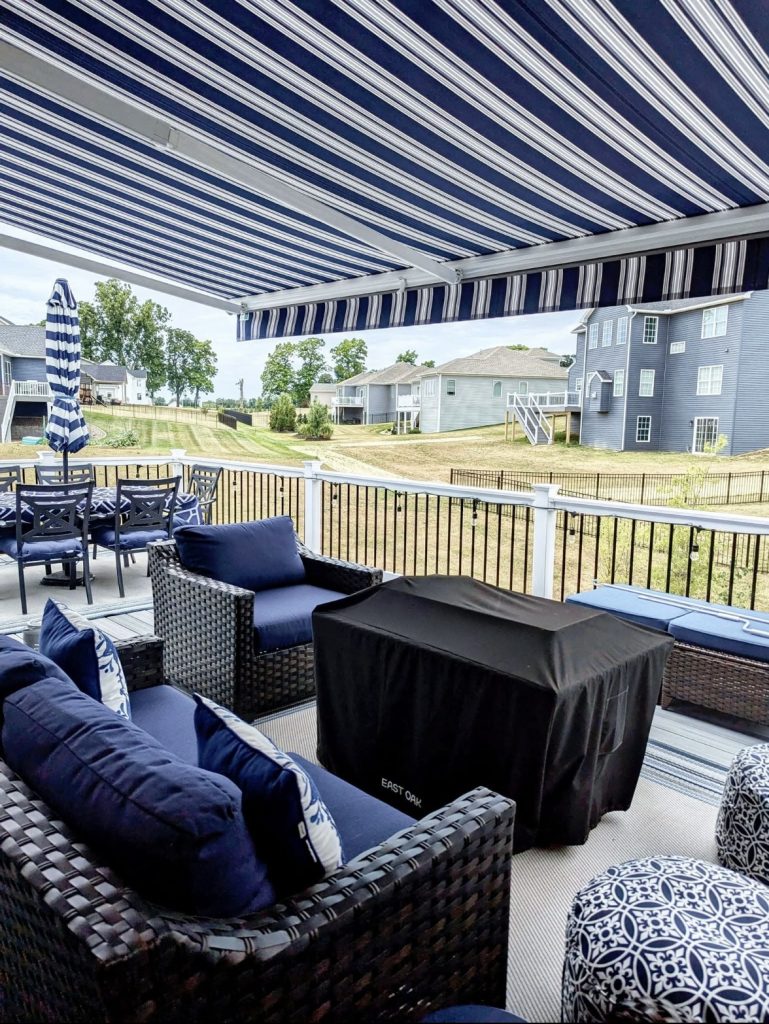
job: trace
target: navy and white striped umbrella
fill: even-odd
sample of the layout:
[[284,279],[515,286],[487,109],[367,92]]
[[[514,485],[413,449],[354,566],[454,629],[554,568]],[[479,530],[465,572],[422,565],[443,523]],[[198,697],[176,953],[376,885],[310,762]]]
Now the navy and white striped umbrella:
[[68,452],[77,452],[89,443],[88,428],[83,418],[79,401],[81,347],[77,304],[66,279],[57,279],[47,305],[46,328],[46,377],[54,397],[45,435],[51,448],[64,453],[65,464]]

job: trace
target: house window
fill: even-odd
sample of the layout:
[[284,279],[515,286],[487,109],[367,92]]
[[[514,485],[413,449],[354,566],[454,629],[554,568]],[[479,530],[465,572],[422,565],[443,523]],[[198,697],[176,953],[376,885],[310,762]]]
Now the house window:
[[694,453],[705,453],[714,449],[718,440],[718,425],[719,421],[717,417],[699,417],[694,419],[693,444],[692,449]]
[[722,389],[723,365],[715,365],[713,366],[702,366],[698,367],[696,395],[720,395]]
[[651,416],[647,415],[637,416],[636,441],[638,443],[646,443],[650,442],[651,424]]
[[141,402],[142,400],[142,395],[141,393],[137,393],[137,401]]
[[422,395],[425,397],[434,397],[436,393],[436,378],[429,378],[423,382],[423,386]]
[[639,396],[644,397],[652,397],[654,393],[655,370],[651,369],[644,369],[640,371],[639,386]]
[[598,340],[598,324],[591,324],[589,330],[588,341],[588,345],[589,349],[593,349],[597,348]]
[[456,393],[456,379],[447,379],[446,384],[446,396],[454,396]]
[[656,344],[657,342],[659,317],[655,316],[647,316],[644,318],[643,341],[644,344]]
[[613,397],[622,397],[624,394],[624,387],[625,371],[622,369],[618,369],[614,371],[613,392]]
[[583,377],[578,377],[575,381],[575,389],[577,393],[581,393],[583,388]]
[[519,383],[518,390],[520,394],[528,394],[528,388],[529,386],[527,381],[520,381]]
[[706,338],[721,336],[726,334],[728,314],[728,306],[724,305],[717,307],[713,307],[703,310],[701,337]]
[[498,380],[493,382],[493,398],[497,398],[501,397],[502,391],[502,381]]
[[607,347],[611,346],[613,329],[613,321],[607,321],[603,323],[602,336],[602,347]]
[[627,341],[629,321],[628,316],[618,317],[617,328],[616,345],[625,345]]
[[677,354],[684,353],[686,349],[685,341],[678,341],[671,343],[669,348],[670,354]]

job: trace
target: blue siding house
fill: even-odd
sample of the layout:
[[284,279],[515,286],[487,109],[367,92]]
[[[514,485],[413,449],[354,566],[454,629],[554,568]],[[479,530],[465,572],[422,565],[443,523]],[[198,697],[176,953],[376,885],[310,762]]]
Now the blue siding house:
[[658,450],[703,453],[724,436],[723,454],[740,454],[769,446],[769,415],[766,408],[769,391],[769,292],[760,291],[729,296],[620,306],[588,311],[577,328],[577,353],[569,372],[569,390],[580,393],[580,444],[620,451]]

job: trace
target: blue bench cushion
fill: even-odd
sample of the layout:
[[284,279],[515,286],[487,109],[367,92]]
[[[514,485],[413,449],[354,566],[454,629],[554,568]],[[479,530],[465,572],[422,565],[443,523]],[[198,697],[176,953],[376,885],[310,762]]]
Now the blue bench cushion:
[[708,607],[706,602],[639,587],[626,588],[621,586],[604,585],[592,590],[569,596],[566,600],[571,603],[578,603],[595,609],[609,612],[629,621],[668,632],[669,624],[696,606]]
[[5,531],[0,531],[0,552],[22,561],[55,561],[82,555],[82,542],[78,539],[72,539],[60,540],[50,539],[33,542],[23,542],[20,555],[15,535]]
[[[679,641],[727,653],[769,662],[769,615],[743,611],[738,619],[722,617],[714,610],[707,612],[692,612],[675,619],[670,625],[669,632]],[[733,609],[726,614],[739,615],[741,610]]]
[[332,816],[341,836],[347,861],[378,845],[396,833],[415,824],[415,819],[359,789],[321,767],[308,761],[297,754],[291,753],[293,759],[314,782],[322,799]]
[[252,591],[301,583],[305,580],[304,567],[298,552],[293,522],[287,515],[262,520],[240,523],[180,527],[174,534],[182,564],[189,571]]
[[0,702],[9,695],[31,684],[47,678],[54,678],[74,687],[74,682],[54,661],[9,636],[0,635]]
[[276,900],[265,866],[257,857],[242,814],[240,790],[228,779],[180,761],[143,730],[61,680],[41,680],[5,698],[2,740],[5,760],[78,835],[95,848],[121,876],[147,898],[185,913],[228,917],[243,915],[270,905]]
[[171,685],[162,684],[132,691],[131,696],[132,721],[178,758],[189,764],[198,765],[198,748],[194,725],[195,700],[191,696]]
[[[168,539],[167,531],[163,529],[154,529],[152,530],[138,530],[127,533],[121,533],[119,543],[119,550],[124,551],[140,550],[146,547],[151,542]],[[91,539],[95,544],[114,550],[116,541],[116,531],[114,527],[108,526],[102,526],[91,529]]]
[[312,642],[312,613],[318,605],[340,599],[344,594],[303,583],[295,585],[272,589],[255,594],[253,614],[257,648],[264,652],[272,651]]

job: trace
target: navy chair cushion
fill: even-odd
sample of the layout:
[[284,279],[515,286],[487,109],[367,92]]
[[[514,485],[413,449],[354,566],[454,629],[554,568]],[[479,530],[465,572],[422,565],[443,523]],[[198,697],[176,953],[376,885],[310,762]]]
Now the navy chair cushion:
[[421,1019],[422,1024],[526,1024],[525,1019],[505,1010],[489,1006],[469,1004],[449,1007],[428,1014]]
[[342,845],[333,819],[310,779],[295,762],[255,727],[248,725],[231,712],[196,694],[195,727],[198,739],[198,758],[201,767],[224,775],[237,785],[243,793],[243,811],[257,852],[268,866],[271,880],[280,894],[297,892],[319,881],[344,863]]
[[198,746],[194,723],[195,702],[191,696],[171,685],[162,684],[132,691],[131,696],[132,721],[144,730],[174,755],[189,764],[198,765]]
[[581,604],[596,609],[613,613],[626,620],[668,632],[670,622],[687,613],[695,602],[691,599],[638,587],[627,588],[620,586],[604,585],[591,590],[566,597],[567,602]]
[[341,599],[345,594],[303,583],[254,593],[253,618],[255,633],[255,641],[258,651],[267,652],[312,642],[312,611],[321,604]]
[[748,658],[769,662],[769,615],[736,609],[726,610],[720,614],[715,610],[692,612],[674,620],[670,625],[669,632],[679,641]]
[[78,539],[59,540],[49,539],[33,542],[23,542],[20,555],[15,535],[6,535],[7,531],[2,531],[0,535],[0,552],[8,555],[17,560],[26,561],[55,561],[65,558],[71,558],[82,554],[82,542]]
[[304,582],[305,571],[297,549],[293,523],[289,517],[283,516],[249,522],[218,525],[180,527],[174,534],[182,564],[189,571],[252,591]]
[[341,836],[347,861],[376,846],[396,833],[415,824],[415,819],[359,789],[321,767],[308,761],[294,752],[290,756],[312,780],[331,815]]
[[[119,550],[123,551],[140,550],[146,547],[151,542],[168,539],[167,531],[162,529],[154,530],[138,530],[120,535]],[[114,527],[102,526],[91,529],[91,540],[99,546],[109,548],[114,550],[116,542],[116,531]]]
[[0,702],[9,695],[33,683],[49,678],[57,679],[66,684],[74,686],[73,680],[51,659],[31,649],[19,641],[4,635],[0,635]]
[[243,915],[273,904],[275,897],[264,864],[258,860],[242,813],[240,792],[230,780],[182,762],[136,725],[120,717],[75,688],[53,679],[35,683],[5,699],[2,738],[5,760],[40,797],[144,897],[185,913],[228,917]]

